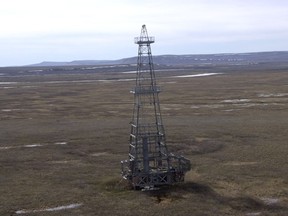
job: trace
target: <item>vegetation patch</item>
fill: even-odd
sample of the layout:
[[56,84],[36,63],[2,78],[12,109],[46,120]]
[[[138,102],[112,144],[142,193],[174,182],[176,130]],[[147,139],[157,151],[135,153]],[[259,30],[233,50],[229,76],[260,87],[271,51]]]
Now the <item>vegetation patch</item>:
[[[135,73],[120,73],[125,70],[118,68],[82,70],[78,67],[65,67],[50,73],[48,68],[33,68],[42,71],[35,73],[20,73],[32,68],[0,68],[1,79],[0,106],[0,215],[15,215],[18,210],[23,215],[67,215],[72,216],[85,215],[118,215],[122,216],[143,215],[231,215],[235,216],[252,215],[267,215],[272,216],[287,215],[288,210],[287,187],[288,120],[287,115],[288,104],[287,85],[288,76],[287,67],[260,64],[241,66],[189,66],[185,67],[177,66],[177,70],[165,66],[157,73],[158,83],[164,83],[163,92],[159,94],[169,152],[182,155],[191,160],[192,170],[186,174],[186,182],[168,187],[163,187],[155,191],[135,191],[121,176],[121,160],[128,159],[130,124],[133,107],[133,96],[128,92],[135,86]],[[174,76],[202,74],[200,73],[223,73],[218,76],[206,76],[187,78],[175,78]],[[76,208],[61,209],[74,204],[83,204]],[[120,80],[124,82],[104,82],[99,80]]]

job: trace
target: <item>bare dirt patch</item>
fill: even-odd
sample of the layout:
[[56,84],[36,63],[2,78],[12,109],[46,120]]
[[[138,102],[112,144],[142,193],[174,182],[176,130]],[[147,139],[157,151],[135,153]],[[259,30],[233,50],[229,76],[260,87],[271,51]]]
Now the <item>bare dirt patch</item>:
[[92,153],[91,156],[97,157],[102,156],[106,156],[110,154],[107,152],[98,152],[96,153]]

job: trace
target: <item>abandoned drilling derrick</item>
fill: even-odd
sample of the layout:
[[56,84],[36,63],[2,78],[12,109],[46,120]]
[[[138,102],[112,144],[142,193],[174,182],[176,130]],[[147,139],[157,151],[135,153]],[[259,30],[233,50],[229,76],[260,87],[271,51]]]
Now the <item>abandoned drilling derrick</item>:
[[131,127],[129,149],[129,160],[121,161],[122,169],[122,176],[130,182],[135,189],[152,189],[162,185],[170,185],[179,182],[183,182],[185,173],[191,169],[190,161],[182,156],[177,156],[168,152],[166,144],[164,126],[163,126],[158,95],[160,93],[160,89],[156,84],[154,68],[150,44],[155,42],[154,37],[149,37],[145,26],[143,24],[140,37],[135,37],[135,42],[138,46],[137,72],[136,79],[136,87],[130,92],[134,94],[134,104],[133,115],[131,123]]

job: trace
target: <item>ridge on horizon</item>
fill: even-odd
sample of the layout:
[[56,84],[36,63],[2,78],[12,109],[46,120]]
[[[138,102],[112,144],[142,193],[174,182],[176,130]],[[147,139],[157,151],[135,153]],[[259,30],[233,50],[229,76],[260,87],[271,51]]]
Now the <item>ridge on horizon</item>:
[[[172,54],[154,55],[153,60],[155,64],[164,64],[175,65],[184,64],[206,63],[224,63],[228,61],[231,62],[258,62],[282,62],[288,60],[288,51],[267,51],[263,52],[256,52],[234,53],[226,53],[204,54]],[[44,61],[40,63],[26,65],[24,66],[32,67],[67,66],[104,65],[127,64],[135,64],[137,60],[136,56],[132,57],[124,58],[113,60],[85,60],[61,61]]]

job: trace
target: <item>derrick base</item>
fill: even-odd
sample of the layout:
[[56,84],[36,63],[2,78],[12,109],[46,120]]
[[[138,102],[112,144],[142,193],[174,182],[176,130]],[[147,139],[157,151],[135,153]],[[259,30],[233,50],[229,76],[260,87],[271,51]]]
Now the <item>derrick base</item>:
[[135,169],[136,161],[132,159],[123,161],[121,161],[122,169],[122,177],[128,181],[134,189],[156,188],[167,185],[172,185],[180,182],[184,182],[185,173],[191,169],[191,165],[190,161],[182,156],[178,156],[171,154],[167,156],[168,160],[169,167],[158,167],[160,168],[149,167],[149,171],[144,171],[144,169]]

